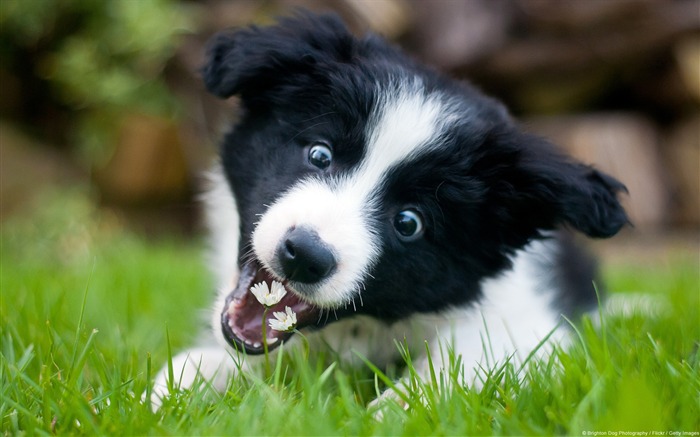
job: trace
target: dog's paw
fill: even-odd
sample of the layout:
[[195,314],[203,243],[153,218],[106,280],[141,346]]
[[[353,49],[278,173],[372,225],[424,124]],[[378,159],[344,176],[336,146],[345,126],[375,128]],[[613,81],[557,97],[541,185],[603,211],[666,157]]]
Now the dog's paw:
[[[167,363],[157,374],[150,396],[150,403],[153,411],[157,411],[162,405],[164,399],[174,390],[186,389],[191,388],[198,378],[205,380],[209,386],[219,392],[224,392],[231,377],[240,366],[224,348],[196,348],[179,354],[172,359],[172,382],[170,376],[170,367]],[[144,393],[142,401],[146,401]]]
[[408,401],[408,397],[404,392],[400,392],[395,389],[388,389],[383,392],[375,399],[369,403],[367,407],[377,421],[382,421],[384,418],[385,412],[394,405],[405,411],[408,411],[410,407],[410,403]]

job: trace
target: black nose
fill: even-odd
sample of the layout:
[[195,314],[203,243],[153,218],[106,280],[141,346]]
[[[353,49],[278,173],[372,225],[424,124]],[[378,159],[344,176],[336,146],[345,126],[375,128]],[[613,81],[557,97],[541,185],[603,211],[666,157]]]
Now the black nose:
[[277,257],[286,278],[303,283],[316,283],[328,277],[336,267],[336,260],[328,245],[324,243],[318,234],[313,230],[303,227],[297,227],[289,230],[277,248]]

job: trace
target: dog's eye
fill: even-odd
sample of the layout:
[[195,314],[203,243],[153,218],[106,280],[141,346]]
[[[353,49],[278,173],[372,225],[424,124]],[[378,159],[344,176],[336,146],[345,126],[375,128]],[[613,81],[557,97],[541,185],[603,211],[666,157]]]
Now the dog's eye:
[[423,231],[423,220],[419,212],[413,209],[408,209],[400,212],[394,217],[394,226],[399,238],[405,241],[412,241],[420,237]]
[[326,143],[320,142],[315,142],[309,150],[308,159],[311,164],[320,169],[325,169],[329,167],[331,163],[332,159],[332,152],[330,148]]

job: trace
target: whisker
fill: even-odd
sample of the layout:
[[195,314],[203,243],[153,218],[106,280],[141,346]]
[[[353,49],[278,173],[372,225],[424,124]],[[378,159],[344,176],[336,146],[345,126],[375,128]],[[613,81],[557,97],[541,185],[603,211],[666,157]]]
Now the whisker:
[[244,263],[247,263],[255,260],[256,258],[255,253],[253,248],[251,248],[241,255],[241,259],[242,259]]
[[255,256],[254,249],[251,247],[242,254],[241,258],[245,264],[246,263],[253,261],[256,257]]
[[353,297],[352,302],[354,311],[357,312],[356,303],[355,305],[355,300]]
[[294,139],[306,131],[318,126],[329,123],[327,122],[319,122],[307,127],[303,129],[298,132],[284,144],[285,146],[292,142]]
[[337,112],[335,111],[331,111],[324,113],[310,118],[302,121],[302,123],[305,123],[327,115],[335,114]]

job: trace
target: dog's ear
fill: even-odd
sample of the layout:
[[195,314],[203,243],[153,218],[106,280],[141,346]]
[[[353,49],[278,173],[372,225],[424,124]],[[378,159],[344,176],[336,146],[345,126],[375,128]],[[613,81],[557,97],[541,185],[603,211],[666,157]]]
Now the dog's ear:
[[623,184],[610,176],[563,154],[544,140],[530,135],[520,134],[508,134],[494,150],[506,151],[506,162],[510,161],[511,165],[501,167],[498,171],[492,173],[488,186],[494,188],[489,196],[505,209],[498,210],[500,216],[508,221],[511,228],[526,227],[539,230],[553,229],[559,226],[570,226],[591,237],[606,238],[615,235],[629,220],[618,198],[619,193],[628,191]]
[[338,17],[331,14],[317,15],[306,12],[299,12],[294,16],[282,19],[275,25],[268,27],[253,26],[236,31],[221,33],[215,36],[209,44],[206,63],[202,71],[205,84],[208,90],[223,99],[239,93],[244,99],[247,95],[252,96],[304,75],[309,76],[317,69],[328,63],[346,61],[351,59],[355,40]]

